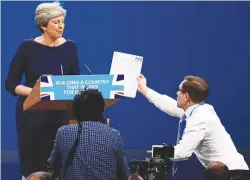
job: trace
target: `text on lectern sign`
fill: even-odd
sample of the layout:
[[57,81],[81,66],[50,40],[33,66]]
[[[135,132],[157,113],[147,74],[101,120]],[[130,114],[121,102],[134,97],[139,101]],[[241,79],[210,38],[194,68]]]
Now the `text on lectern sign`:
[[102,93],[104,99],[113,99],[117,97],[115,96],[123,95],[124,93],[124,75],[70,75],[58,76],[44,75],[46,76],[41,76],[40,81],[40,96],[41,100],[70,100],[74,99],[74,96],[86,88],[99,89]]

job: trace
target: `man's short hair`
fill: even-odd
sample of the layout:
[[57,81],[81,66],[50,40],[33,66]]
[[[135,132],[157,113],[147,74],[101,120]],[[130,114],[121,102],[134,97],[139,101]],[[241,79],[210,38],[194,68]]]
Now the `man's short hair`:
[[227,166],[224,164],[220,162],[217,161],[215,162],[210,163],[206,170],[205,171],[205,175],[204,173],[205,180],[230,180],[230,172]]
[[80,94],[75,96],[73,103],[73,112],[77,121],[81,122],[82,121],[102,121],[105,104],[104,98],[103,97],[101,93],[98,89],[85,89],[85,90],[80,92]]
[[182,89],[183,91],[188,93],[190,97],[193,102],[198,103],[205,101],[209,93],[209,88],[207,83],[203,78],[196,76],[186,76],[182,85]]
[[26,179],[29,180],[54,180],[53,174],[48,172],[39,172],[41,171],[33,173]]

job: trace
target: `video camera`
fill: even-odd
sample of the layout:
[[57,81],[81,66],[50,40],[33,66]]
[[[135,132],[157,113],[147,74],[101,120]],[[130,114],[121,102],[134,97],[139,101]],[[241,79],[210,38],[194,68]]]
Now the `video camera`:
[[130,163],[130,167],[131,173],[136,173],[140,175],[144,180],[165,180],[167,175],[167,172],[170,166],[170,159],[168,158],[173,158],[174,156],[174,148],[172,145],[168,145],[164,144],[165,145],[153,145],[152,148],[152,153],[151,158],[146,158],[146,160],[131,160]]

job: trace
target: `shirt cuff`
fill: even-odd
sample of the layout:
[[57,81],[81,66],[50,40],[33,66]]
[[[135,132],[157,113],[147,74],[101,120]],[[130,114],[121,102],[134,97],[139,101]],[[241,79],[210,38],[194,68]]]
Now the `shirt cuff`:
[[156,94],[158,93],[153,90],[149,88],[148,88],[146,92],[145,96],[150,102],[151,100],[155,95]]

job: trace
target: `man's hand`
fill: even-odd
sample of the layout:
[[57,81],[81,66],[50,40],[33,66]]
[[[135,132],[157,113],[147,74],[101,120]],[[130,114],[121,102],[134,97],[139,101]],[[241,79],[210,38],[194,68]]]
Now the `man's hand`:
[[129,180],[142,180],[144,179],[137,174],[138,173],[134,173],[130,175],[128,179]]
[[137,78],[138,82],[138,91],[145,96],[146,96],[147,91],[148,89],[147,84],[147,80],[142,74],[138,76],[140,77]]

